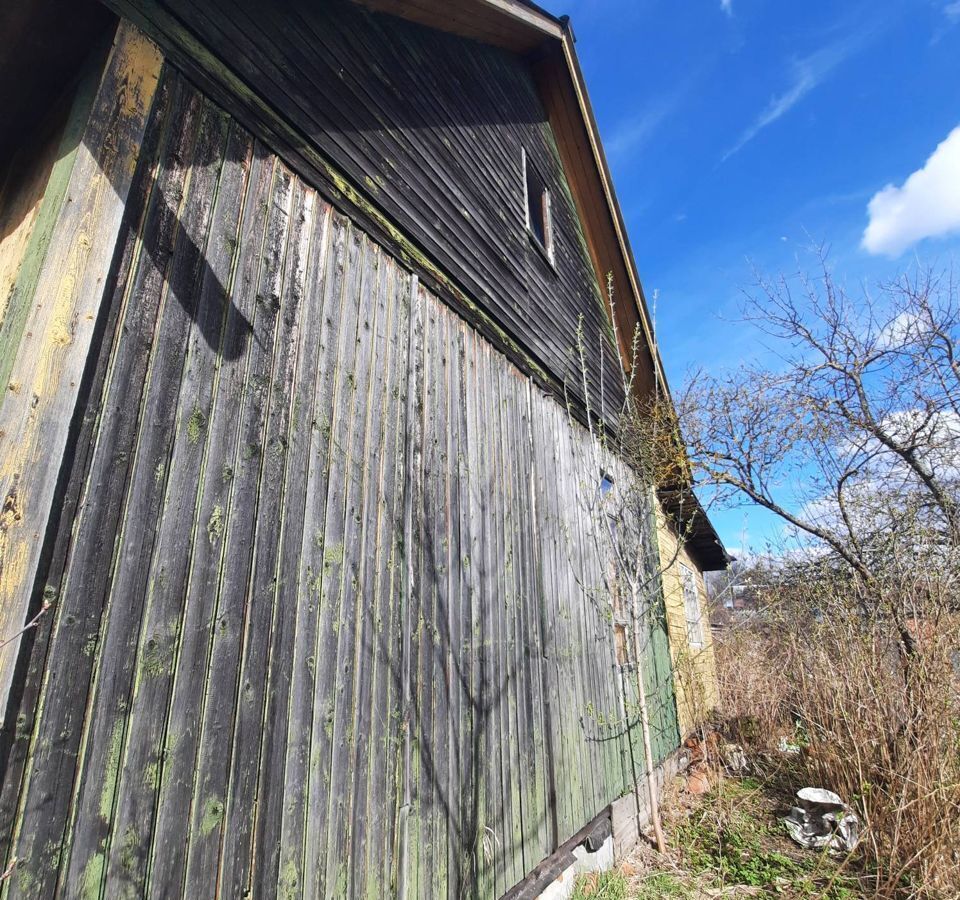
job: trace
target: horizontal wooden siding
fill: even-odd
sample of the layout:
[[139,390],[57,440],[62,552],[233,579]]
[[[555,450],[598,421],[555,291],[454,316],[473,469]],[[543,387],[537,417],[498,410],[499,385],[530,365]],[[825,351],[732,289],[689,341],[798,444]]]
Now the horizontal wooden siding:
[[[516,345],[516,361],[541,369],[574,397],[583,398],[583,383],[576,349],[581,340],[587,351],[591,400],[595,411],[603,405],[612,418],[622,399],[622,380],[610,337],[607,313],[550,125],[526,60],[502,49],[370,11],[348,0],[282,3],[173,0],[107,0],[120,13],[133,17],[182,65],[222,87],[228,107],[252,126],[272,127],[254,97],[265,103],[282,121],[290,156],[330,184],[340,209],[353,215],[374,207],[393,224],[382,237],[404,251],[410,241]],[[522,152],[550,190],[556,261],[552,266],[526,233]],[[309,160],[316,151],[340,173],[336,177]]]

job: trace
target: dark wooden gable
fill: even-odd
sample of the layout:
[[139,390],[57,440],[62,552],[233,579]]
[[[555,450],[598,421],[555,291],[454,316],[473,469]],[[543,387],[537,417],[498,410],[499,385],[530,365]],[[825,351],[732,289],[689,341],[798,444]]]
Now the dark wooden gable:
[[[456,305],[466,315],[476,314],[482,330],[504,345],[519,363],[579,395],[581,380],[575,352],[579,324],[589,353],[595,407],[603,374],[608,402],[619,397],[618,369],[609,350],[601,363],[601,346],[607,346],[609,326],[572,197],[565,178],[550,125],[525,59],[506,50],[378,13],[343,0],[322,3],[294,0],[289,3],[217,0],[200,5],[188,0],[110,0],[111,5],[144,25],[179,65],[208,85],[216,82],[220,99],[256,128],[260,116],[247,91],[276,111],[284,126],[291,164],[304,171],[298,156],[321,155],[337,172],[316,164],[306,175],[363,225],[369,206],[381,211],[389,223],[381,237],[399,243],[407,260],[428,259],[449,281]],[[553,267],[530,241],[524,220],[523,150],[551,192],[556,244]],[[342,175],[356,192],[344,189]],[[307,146],[296,146],[295,133]]]

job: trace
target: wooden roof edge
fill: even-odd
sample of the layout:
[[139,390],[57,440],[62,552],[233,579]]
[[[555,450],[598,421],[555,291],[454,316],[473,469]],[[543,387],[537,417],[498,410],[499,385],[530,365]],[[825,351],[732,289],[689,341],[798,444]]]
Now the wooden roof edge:
[[630,292],[655,369],[654,376],[659,386],[669,399],[670,392],[654,331],[653,323],[639,276],[619,202],[616,195],[611,174],[583,74],[575,48],[576,39],[569,20],[564,20],[562,44],[565,59],[582,118],[593,153],[598,174],[603,187],[604,197],[630,284]]
[[375,11],[393,15],[440,30],[479,40],[518,53],[529,52],[545,42],[563,40],[563,21],[542,9],[530,0],[352,0]]
[[566,17],[557,17],[551,14],[530,0],[476,0],[489,8],[506,13],[524,24],[538,29],[548,36],[558,37],[562,35]]
[[663,512],[676,528],[688,552],[701,571],[714,571],[726,569],[733,559],[718,536],[703,506],[691,487],[687,486],[660,487],[657,493]]
[[[607,160],[575,47],[575,36],[568,20],[564,20],[563,50],[572,84],[580,109],[581,117],[587,132],[610,217],[630,285],[630,292],[654,368],[653,377],[654,384],[672,406],[672,397],[656,339],[654,327],[636,265],[619,202],[617,198]],[[731,559],[705,510],[693,491],[691,483],[680,490],[692,499],[692,508],[687,514],[677,509],[677,522],[682,530],[690,530],[688,541],[691,552],[700,567],[706,571],[726,568]]]

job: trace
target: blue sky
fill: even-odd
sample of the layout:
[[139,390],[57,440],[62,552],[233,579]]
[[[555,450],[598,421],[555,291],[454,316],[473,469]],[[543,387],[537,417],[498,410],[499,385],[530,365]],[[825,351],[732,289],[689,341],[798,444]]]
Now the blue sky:
[[[756,334],[737,320],[743,290],[751,286],[753,265],[765,271],[794,270],[813,242],[828,242],[835,274],[848,280],[875,282],[916,261],[948,265],[960,252],[960,131],[929,160],[960,122],[960,0],[878,0],[874,2],[751,0],[545,0],[551,13],[571,15],[580,57],[648,300],[656,299],[656,326],[668,376],[675,391],[694,366],[717,372],[765,352]],[[760,511],[715,509],[711,515],[727,546],[759,548],[780,526]],[[862,243],[873,211],[868,248]]]

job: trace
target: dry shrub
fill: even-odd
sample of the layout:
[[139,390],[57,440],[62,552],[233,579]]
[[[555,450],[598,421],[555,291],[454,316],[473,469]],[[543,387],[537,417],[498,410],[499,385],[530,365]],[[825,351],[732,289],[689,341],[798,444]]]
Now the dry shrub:
[[758,753],[776,753],[782,737],[801,746],[797,780],[837,792],[855,808],[866,829],[851,865],[862,871],[869,891],[879,897],[960,897],[960,707],[957,662],[960,657],[960,617],[953,610],[955,584],[951,573],[924,571],[908,579],[898,570],[892,578],[866,586],[823,565],[767,574],[755,594],[757,610],[742,613],[717,641],[718,666],[727,731]]

